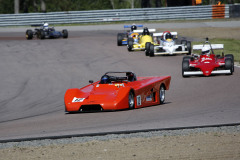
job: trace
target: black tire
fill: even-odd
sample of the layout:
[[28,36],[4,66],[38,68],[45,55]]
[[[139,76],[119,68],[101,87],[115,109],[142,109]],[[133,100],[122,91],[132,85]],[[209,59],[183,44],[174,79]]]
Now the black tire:
[[192,57],[188,56],[184,56],[183,59],[184,62],[186,60],[187,61],[191,60]]
[[33,31],[31,30],[27,30],[26,33],[26,39],[31,40],[33,37]]
[[68,32],[65,28],[63,31],[62,29],[63,38],[68,38]]
[[150,57],[154,57],[155,56],[154,53],[154,46],[155,45],[151,44],[149,50],[149,55]]
[[159,89],[159,104],[163,104],[165,100],[165,89],[164,85],[161,85]]
[[135,108],[135,104],[134,95],[132,91],[129,92],[128,101],[129,109],[134,109]]
[[232,66],[233,64],[233,71],[231,72],[234,72],[234,56],[232,54],[228,54],[224,56],[227,58],[231,58],[233,63]]
[[189,60],[183,60],[182,63],[182,76],[185,77],[189,77],[185,75],[184,76],[184,71],[189,71]]
[[187,45],[187,40],[181,40],[181,44]]
[[233,60],[230,58],[226,58],[225,61],[225,68],[226,70],[230,70],[230,73],[226,75],[232,75],[234,66],[233,64]]
[[145,47],[145,55],[148,56],[149,56],[150,48],[151,43],[150,42],[146,42]]
[[191,42],[189,41],[187,41],[187,48],[188,52],[187,55],[191,55],[191,50],[192,50],[191,46]]
[[128,51],[132,51],[133,45],[133,38],[128,38]]
[[39,31],[40,35],[39,34],[40,39],[45,39],[45,34],[43,30],[41,30]]
[[118,33],[117,36],[117,44],[118,46],[122,46],[123,34],[122,33]]

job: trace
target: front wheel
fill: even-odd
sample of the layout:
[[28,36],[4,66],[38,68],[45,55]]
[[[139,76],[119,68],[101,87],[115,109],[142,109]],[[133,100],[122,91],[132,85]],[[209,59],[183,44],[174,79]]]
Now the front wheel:
[[163,104],[165,100],[165,87],[162,85],[161,84],[159,91],[159,100],[160,104]]
[[145,47],[145,55],[148,56],[149,56],[150,48],[151,43],[150,42],[146,42]]
[[33,31],[31,30],[27,30],[26,33],[26,39],[30,40],[31,39],[33,38]]
[[122,46],[123,34],[122,33],[118,33],[117,36],[117,44],[118,46]]
[[128,51],[132,51],[133,45],[133,38],[128,38]]
[[184,75],[184,71],[189,71],[189,60],[183,60],[182,65],[182,75],[183,77],[187,77],[188,76]]
[[150,57],[154,57],[155,56],[154,53],[154,45],[152,43],[149,48],[149,55]]
[[130,91],[129,94],[128,99],[129,109],[134,109],[135,105],[134,99],[134,95],[132,91]]

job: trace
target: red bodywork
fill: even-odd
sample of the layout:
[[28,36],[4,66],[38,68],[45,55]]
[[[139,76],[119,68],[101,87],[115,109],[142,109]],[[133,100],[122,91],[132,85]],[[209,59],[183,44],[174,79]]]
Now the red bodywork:
[[146,107],[147,106],[160,104],[159,95],[159,90],[161,85],[165,85],[164,86],[167,91],[169,88],[171,77],[169,76],[164,76],[160,77],[137,77],[137,80],[132,82],[126,81],[118,82],[114,82],[110,84],[99,84],[100,81],[90,84],[84,87],[79,89],[77,88],[69,89],[66,91],[64,99],[65,103],[65,108],[66,112],[73,112],[95,110],[118,110],[125,109],[129,108],[128,101],[129,92],[133,92],[134,98],[134,108]]
[[193,59],[195,60],[190,60],[189,65],[190,67],[194,67],[195,70],[200,70],[202,71],[204,76],[208,76],[211,75],[211,74],[213,70],[224,69],[223,67],[225,66],[225,59],[224,57],[218,58],[214,55],[216,54],[211,54],[209,55],[200,55],[200,57]]

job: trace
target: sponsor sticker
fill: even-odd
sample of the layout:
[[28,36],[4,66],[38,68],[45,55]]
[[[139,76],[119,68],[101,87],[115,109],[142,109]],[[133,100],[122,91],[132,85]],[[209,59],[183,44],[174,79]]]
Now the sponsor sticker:
[[83,102],[85,98],[80,98],[74,97],[72,101],[72,103],[79,102]]

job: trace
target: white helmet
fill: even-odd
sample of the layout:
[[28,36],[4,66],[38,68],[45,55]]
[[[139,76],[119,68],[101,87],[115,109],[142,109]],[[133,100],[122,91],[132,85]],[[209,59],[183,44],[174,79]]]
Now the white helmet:
[[43,24],[44,29],[48,29],[48,23],[44,23],[44,26]]
[[210,47],[208,46],[204,46],[202,49],[202,54],[205,55],[205,54],[208,55],[210,54]]

